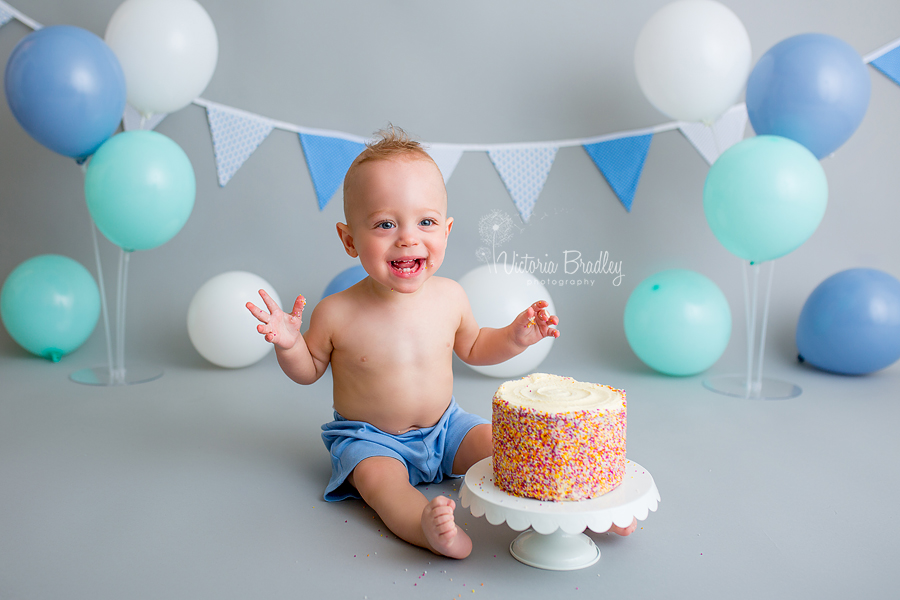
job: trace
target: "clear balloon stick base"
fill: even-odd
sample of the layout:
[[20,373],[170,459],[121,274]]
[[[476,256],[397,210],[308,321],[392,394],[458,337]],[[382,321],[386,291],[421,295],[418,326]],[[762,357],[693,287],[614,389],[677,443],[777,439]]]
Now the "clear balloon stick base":
[[102,285],[102,276],[96,234],[94,229],[94,240],[101,294],[101,299],[106,330],[108,365],[104,367],[87,368],[75,372],[70,375],[71,380],[80,384],[103,386],[128,385],[152,381],[162,376],[161,369],[145,366],[135,366],[125,369],[125,322],[128,270],[130,251],[120,250],[116,303],[115,354],[112,348],[108,314],[104,289]]
[[745,320],[747,335],[747,353],[746,372],[742,374],[713,376],[703,380],[703,386],[714,392],[734,397],[750,399],[789,399],[799,396],[802,392],[800,387],[792,383],[763,377],[763,363],[774,267],[774,261],[767,261],[768,274],[763,297],[761,319],[758,320],[761,264],[755,263],[743,263],[743,273],[745,309]]

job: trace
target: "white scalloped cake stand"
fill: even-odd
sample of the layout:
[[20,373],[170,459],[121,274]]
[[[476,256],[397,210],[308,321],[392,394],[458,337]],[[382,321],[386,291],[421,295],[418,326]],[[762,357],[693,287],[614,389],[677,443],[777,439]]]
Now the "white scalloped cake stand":
[[466,474],[460,493],[461,505],[469,508],[475,517],[486,516],[489,523],[496,525],[506,522],[515,531],[528,530],[518,536],[510,545],[510,553],[519,561],[530,566],[551,570],[577,570],[594,564],[600,559],[600,550],[590,538],[583,533],[586,528],[596,532],[605,532],[614,524],[625,528],[635,519],[646,520],[649,511],[656,511],[660,497],[652,476],[639,464],[626,460],[626,471],[622,483],[612,491],[596,498],[575,502],[553,502],[513,496],[494,485],[492,459],[488,457],[473,465]]

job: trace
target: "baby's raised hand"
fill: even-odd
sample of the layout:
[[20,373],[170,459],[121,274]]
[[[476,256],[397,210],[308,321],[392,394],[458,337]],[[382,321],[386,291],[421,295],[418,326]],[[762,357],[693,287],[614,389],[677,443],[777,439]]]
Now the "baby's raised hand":
[[541,300],[533,304],[516,318],[514,325],[516,340],[519,344],[527,346],[535,343],[546,337],[558,338],[560,334],[559,330],[554,328],[559,322],[557,317],[549,314],[546,309],[548,302]]
[[274,300],[263,290],[259,290],[260,295],[269,311],[269,313],[255,306],[251,301],[245,305],[250,311],[261,323],[257,328],[258,332],[264,335],[266,341],[284,349],[290,349],[300,337],[300,329],[302,321],[302,314],[307,300],[301,295],[296,299],[291,313],[284,313]]

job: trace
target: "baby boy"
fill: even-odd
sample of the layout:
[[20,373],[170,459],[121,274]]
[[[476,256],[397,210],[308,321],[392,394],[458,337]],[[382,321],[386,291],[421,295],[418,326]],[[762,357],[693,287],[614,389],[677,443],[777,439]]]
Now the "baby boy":
[[[442,263],[453,220],[447,216],[447,196],[441,172],[425,150],[398,128],[390,128],[356,158],[344,178],[344,223],[337,223],[337,232],[348,255],[359,259],[368,276],[356,285],[322,300],[314,309],[306,334],[299,334],[305,299],[298,297],[290,313],[283,312],[265,291],[259,290],[268,312],[248,302],[247,307],[261,323],[257,330],[275,346],[279,366],[295,382],[308,385],[319,379],[331,363],[335,421],[323,426],[323,439],[331,454],[333,473],[324,495],[328,501],[360,496],[398,537],[442,555],[461,559],[471,553],[471,538],[454,524],[454,500],[440,495],[429,501],[414,485],[465,473],[474,463],[493,454],[490,422],[462,410],[453,399],[452,353],[472,366],[504,362],[545,337],[559,337],[557,317],[547,314],[545,301],[534,302],[504,329],[478,328],[466,296],[458,282],[434,275]],[[628,535],[633,526],[616,532]]]

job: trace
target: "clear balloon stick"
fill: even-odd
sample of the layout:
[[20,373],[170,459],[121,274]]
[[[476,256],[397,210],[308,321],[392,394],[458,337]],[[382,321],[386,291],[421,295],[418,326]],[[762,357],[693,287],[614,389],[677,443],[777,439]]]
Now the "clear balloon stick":
[[[104,325],[109,375],[111,381],[113,374],[113,361],[112,346],[108,305],[106,299],[104,280],[100,256],[96,224],[91,215],[89,214],[95,259],[97,271],[101,305],[101,309]],[[80,165],[82,174],[86,176],[87,166],[86,162]]]
[[774,261],[768,261],[769,265],[768,280],[767,279],[760,336],[760,342],[757,366],[757,372],[755,388],[758,396],[762,388],[763,359],[765,347],[767,326],[774,269]]

